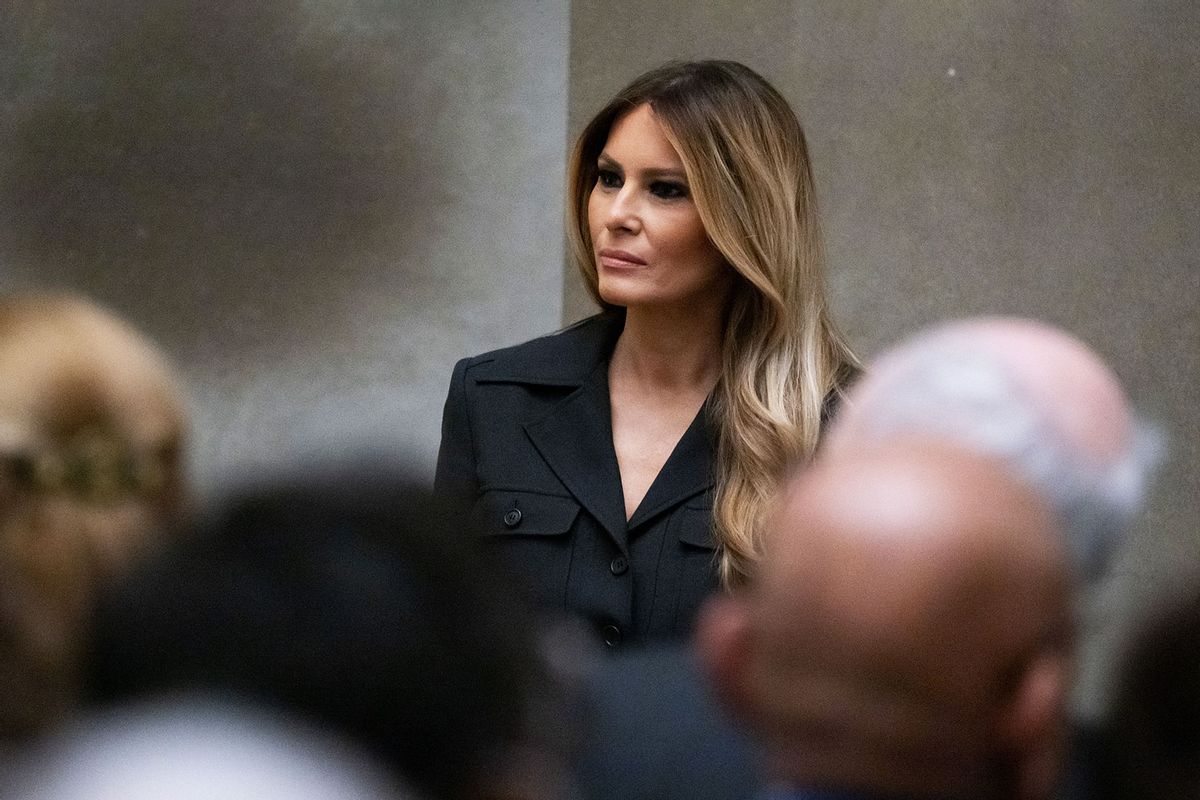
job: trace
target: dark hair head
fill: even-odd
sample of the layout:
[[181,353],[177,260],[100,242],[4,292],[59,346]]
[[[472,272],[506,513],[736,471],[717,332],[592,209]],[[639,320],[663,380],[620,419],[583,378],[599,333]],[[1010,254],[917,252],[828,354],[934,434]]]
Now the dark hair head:
[[430,494],[395,474],[372,467],[268,484],[238,492],[176,548],[147,563],[101,605],[91,672],[95,700],[107,701],[159,691],[193,689],[230,692],[298,711],[348,734],[380,754],[410,780],[440,796],[458,796],[487,769],[489,759],[520,737],[526,705],[540,672],[532,620],[513,601],[503,576],[477,553],[468,532],[454,526]]

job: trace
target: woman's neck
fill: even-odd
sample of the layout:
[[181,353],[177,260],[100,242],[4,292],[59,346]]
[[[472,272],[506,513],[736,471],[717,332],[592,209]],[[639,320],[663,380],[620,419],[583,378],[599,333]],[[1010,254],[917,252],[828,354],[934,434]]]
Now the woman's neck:
[[624,328],[613,352],[610,372],[649,388],[689,392],[701,391],[706,395],[716,383],[720,373],[722,348],[722,315],[719,309],[697,309],[692,307],[675,309],[632,307],[627,310]]

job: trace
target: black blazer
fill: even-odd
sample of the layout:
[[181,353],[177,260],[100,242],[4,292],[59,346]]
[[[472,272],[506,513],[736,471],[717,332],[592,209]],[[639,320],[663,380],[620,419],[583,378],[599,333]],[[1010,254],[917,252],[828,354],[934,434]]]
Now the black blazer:
[[584,617],[606,645],[687,635],[702,599],[718,585],[712,521],[713,435],[706,408],[701,410],[676,447],[632,517],[626,522],[623,495],[612,438],[607,371],[609,359],[625,320],[622,311],[593,316],[557,334],[460,361],[455,367],[445,408],[435,484],[438,491],[454,497],[470,512],[474,527],[525,580],[536,602]]

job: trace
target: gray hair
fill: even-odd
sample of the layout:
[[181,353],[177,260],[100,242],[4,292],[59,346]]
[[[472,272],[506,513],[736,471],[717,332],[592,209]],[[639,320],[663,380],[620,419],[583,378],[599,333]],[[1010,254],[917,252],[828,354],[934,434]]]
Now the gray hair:
[[1155,427],[1135,419],[1130,444],[1114,459],[1103,461],[1083,451],[1050,419],[1043,405],[1031,397],[1004,362],[986,349],[935,335],[922,341],[903,371],[889,380],[861,422],[861,435],[875,441],[901,434],[926,434],[948,439],[1007,462],[1044,497],[1059,516],[1076,571],[1089,584],[1101,577],[1126,528],[1143,503],[1149,480],[1163,452],[1162,438]]

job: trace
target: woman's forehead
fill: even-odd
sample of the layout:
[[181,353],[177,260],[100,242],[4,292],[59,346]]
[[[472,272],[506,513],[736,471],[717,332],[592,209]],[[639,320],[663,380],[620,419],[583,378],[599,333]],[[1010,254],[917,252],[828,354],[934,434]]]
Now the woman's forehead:
[[633,167],[683,171],[683,162],[649,104],[643,104],[617,118],[611,128],[602,153],[628,169]]

